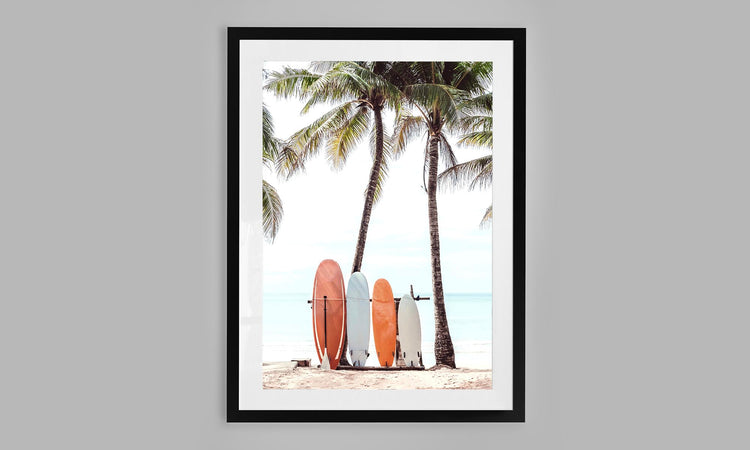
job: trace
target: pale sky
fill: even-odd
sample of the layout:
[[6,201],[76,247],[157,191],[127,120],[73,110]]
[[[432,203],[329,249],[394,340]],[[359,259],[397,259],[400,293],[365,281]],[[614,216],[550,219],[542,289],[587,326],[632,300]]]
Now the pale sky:
[[[311,291],[317,265],[324,259],[334,259],[340,264],[346,283],[351,270],[364,202],[364,194],[372,162],[368,139],[364,139],[350,156],[344,169],[337,172],[330,169],[323,153],[308,163],[306,172],[298,174],[289,180],[278,179],[270,170],[263,168],[263,178],[277,189],[284,207],[284,215],[278,235],[273,243],[263,242],[263,290],[267,293],[299,293]],[[413,140],[400,160],[392,161],[381,200],[373,207],[361,271],[365,274],[371,288],[377,278],[386,278],[390,283],[397,297],[408,291],[411,283],[416,295],[429,296],[432,291],[426,191],[422,187],[422,170],[425,141],[424,137]],[[470,191],[463,189],[447,191],[441,189],[438,195],[438,204],[443,282],[445,293],[492,292],[492,227],[480,228],[479,223],[486,209],[492,202],[492,190]],[[278,99],[264,91],[263,100],[273,116],[276,136],[283,139],[310,123],[331,107],[322,106],[303,116],[299,113],[302,103],[292,99]],[[487,154],[488,150],[456,146],[454,137],[449,139],[459,161],[465,161]],[[383,115],[387,132],[392,129],[393,113]],[[265,68],[275,70],[285,65],[280,63],[266,63]],[[288,63],[295,66],[306,66],[299,63]]]

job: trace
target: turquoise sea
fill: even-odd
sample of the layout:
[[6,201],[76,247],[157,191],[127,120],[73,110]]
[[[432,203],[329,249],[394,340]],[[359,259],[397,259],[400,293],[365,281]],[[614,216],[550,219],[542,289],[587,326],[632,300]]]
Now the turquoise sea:
[[[299,293],[275,294],[265,293],[263,303],[263,361],[282,361],[300,358],[311,358],[314,365],[318,363],[313,340],[311,305],[307,303],[311,293]],[[492,334],[492,297],[490,293],[449,293],[445,295],[446,310],[450,331],[456,353],[456,363],[458,367],[483,368],[491,368],[492,364],[491,348]],[[434,341],[434,329],[433,306],[431,300],[422,300],[417,302],[422,328],[422,338],[423,360],[426,367],[434,365],[433,345]],[[366,365],[377,365],[371,334],[370,354]]]

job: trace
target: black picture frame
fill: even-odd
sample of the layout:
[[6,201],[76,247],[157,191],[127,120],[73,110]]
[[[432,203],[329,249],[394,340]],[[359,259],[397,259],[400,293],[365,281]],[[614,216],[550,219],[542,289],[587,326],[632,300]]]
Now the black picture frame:
[[[227,375],[226,407],[227,422],[505,422],[525,422],[525,152],[526,28],[308,28],[228,27],[227,149],[228,153],[227,216]],[[326,410],[324,415],[314,410],[241,410],[239,406],[239,310],[237,302],[239,294],[239,249],[240,119],[240,41],[257,39],[270,40],[382,40],[386,38],[390,40],[495,40],[512,41],[513,45],[513,220],[513,369],[513,410]]]

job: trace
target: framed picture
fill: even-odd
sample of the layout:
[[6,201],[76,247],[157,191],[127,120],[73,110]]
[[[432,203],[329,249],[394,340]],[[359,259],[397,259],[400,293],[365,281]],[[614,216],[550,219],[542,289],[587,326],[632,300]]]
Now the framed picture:
[[359,28],[228,28],[228,189],[227,418],[229,422],[341,421],[404,422],[492,421],[521,422],[525,420],[524,344],[525,86],[525,29]]

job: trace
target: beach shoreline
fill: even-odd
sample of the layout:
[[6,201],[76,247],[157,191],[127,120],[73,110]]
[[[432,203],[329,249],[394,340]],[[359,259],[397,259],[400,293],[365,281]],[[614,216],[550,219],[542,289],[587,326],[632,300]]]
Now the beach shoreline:
[[[261,359],[265,362],[272,362],[289,361],[308,358],[318,363],[317,352],[313,341],[300,338],[293,341],[276,341],[264,342]],[[466,340],[466,341],[453,341],[455,352],[455,362],[458,367],[476,369],[492,369],[492,341]],[[423,341],[422,348],[423,364],[428,368],[435,365],[434,346],[432,341]],[[367,365],[379,365],[376,358],[370,356]],[[373,341],[368,348],[376,348]]]
[[343,389],[370,390],[449,389],[492,389],[492,369],[483,369],[435,367],[422,370],[390,370],[386,371],[372,370],[325,370],[315,367],[298,367],[294,362],[265,362],[263,366],[263,389]]

